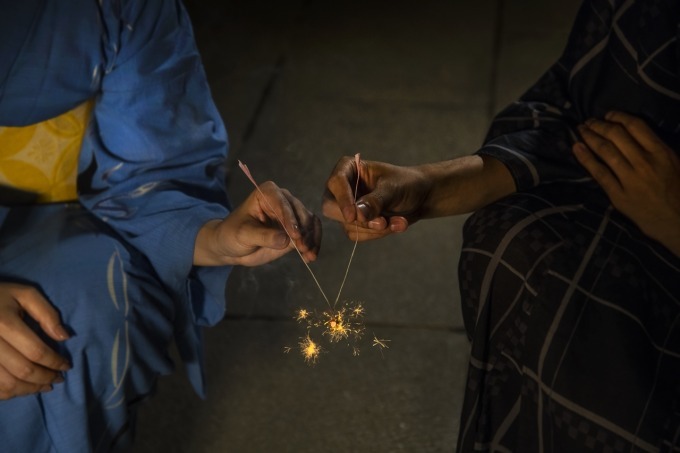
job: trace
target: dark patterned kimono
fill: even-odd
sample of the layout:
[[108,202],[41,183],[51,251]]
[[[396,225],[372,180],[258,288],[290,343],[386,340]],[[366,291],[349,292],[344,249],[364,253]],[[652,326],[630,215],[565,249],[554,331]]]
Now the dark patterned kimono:
[[572,157],[571,146],[578,138],[576,126],[591,117],[602,118],[610,109],[628,112],[644,119],[675,152],[680,152],[680,0],[588,0],[582,5],[563,56],[528,92],[496,117],[480,154],[492,156],[508,165],[519,191],[475,213],[465,224],[463,251],[459,267],[465,325],[472,345],[467,385],[457,451],[532,452],[680,452],[680,258],[642,233],[632,222],[613,208],[605,194]]

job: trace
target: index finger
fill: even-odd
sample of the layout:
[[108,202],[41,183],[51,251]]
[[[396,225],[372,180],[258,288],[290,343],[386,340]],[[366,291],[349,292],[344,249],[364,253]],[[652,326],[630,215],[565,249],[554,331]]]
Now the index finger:
[[272,215],[274,216],[274,220],[282,223],[285,230],[289,237],[294,240],[301,238],[300,226],[294,210],[284,193],[273,181],[267,181],[259,186],[264,198],[265,206],[270,209],[264,211],[273,210]]
[[2,340],[31,362],[40,365],[45,368],[57,371],[66,371],[70,369],[69,363],[61,356],[40,339],[36,333],[18,317],[17,318],[3,321],[3,332],[1,336]]
[[[327,181],[324,199],[334,199],[345,221],[349,223],[353,222],[357,218],[353,187],[351,182],[357,178],[357,170],[354,157],[345,156],[339,160]],[[324,205],[326,204],[326,200],[324,200]]]
[[605,119],[609,121],[621,124],[638,143],[646,150],[652,152],[666,146],[664,142],[659,138],[646,121],[638,117],[619,111],[612,111],[605,114]]
[[[20,381],[32,384],[47,385],[60,380],[60,371],[67,371],[42,365],[35,359],[35,355],[40,351],[46,351],[51,349],[38,340],[33,347],[36,352],[31,354],[17,349],[4,339],[0,339],[0,356],[2,356],[2,362],[0,366],[16,379]],[[34,357],[27,356],[32,354]]]

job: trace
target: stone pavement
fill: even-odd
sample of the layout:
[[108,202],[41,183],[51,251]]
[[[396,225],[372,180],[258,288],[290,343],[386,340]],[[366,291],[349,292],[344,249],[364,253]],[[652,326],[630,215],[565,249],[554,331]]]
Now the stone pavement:
[[[229,195],[236,205],[253,189],[234,163],[240,158],[261,183],[269,179],[288,189],[320,216],[322,189],[330,171],[339,157],[360,152],[364,159],[406,164],[430,162],[472,153],[480,146],[492,115],[523,92],[560,54],[578,6],[577,0],[334,0],[186,0],[212,90],[230,134]],[[192,391],[179,365],[175,375],[161,378],[156,395],[140,409],[136,452],[454,452],[467,364],[468,345],[461,318],[456,273],[464,216],[418,222],[406,234],[359,245],[341,299],[362,302],[366,310],[364,336],[357,358],[342,343],[333,347],[322,339],[326,351],[315,366],[306,365],[296,349],[284,354],[284,347],[295,347],[306,330],[292,318],[297,308],[324,310],[325,301],[296,253],[257,269],[236,268],[228,282],[227,318],[206,333],[208,400],[200,400]],[[334,223],[325,220],[321,255],[312,268],[328,296],[334,301],[353,246]],[[389,350],[372,345],[373,336],[389,340]]]

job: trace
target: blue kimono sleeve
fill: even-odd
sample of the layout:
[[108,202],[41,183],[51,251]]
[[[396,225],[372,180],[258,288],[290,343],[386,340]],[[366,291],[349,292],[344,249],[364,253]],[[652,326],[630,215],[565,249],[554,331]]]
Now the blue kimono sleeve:
[[105,59],[101,68],[101,89],[95,103],[92,121],[81,152],[78,187],[80,200],[88,209],[115,229],[124,239],[147,257],[160,280],[181,299],[190,299],[195,324],[204,325],[214,324],[224,313],[224,287],[229,268],[193,268],[194,243],[199,230],[208,220],[224,218],[229,213],[225,187],[226,131],[212,98],[196,46],[188,15],[179,1],[149,0],[122,2],[100,2],[105,31],[104,46]]

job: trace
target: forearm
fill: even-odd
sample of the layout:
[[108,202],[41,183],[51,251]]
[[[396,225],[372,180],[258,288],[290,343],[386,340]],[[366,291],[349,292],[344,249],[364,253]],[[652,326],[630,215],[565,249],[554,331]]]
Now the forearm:
[[423,208],[423,218],[431,218],[462,214],[472,212],[516,191],[514,180],[506,166],[496,159],[486,156],[472,155],[433,164],[422,165],[417,168],[431,181],[431,188]]

